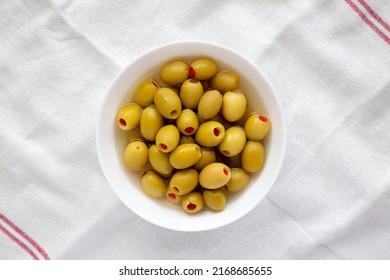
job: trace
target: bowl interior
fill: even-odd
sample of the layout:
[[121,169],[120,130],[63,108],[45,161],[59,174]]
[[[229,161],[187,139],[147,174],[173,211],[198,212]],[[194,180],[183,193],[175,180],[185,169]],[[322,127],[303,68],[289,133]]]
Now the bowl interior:
[[[139,216],[152,223],[168,229],[184,231],[199,231],[213,229],[230,223],[245,215],[257,205],[265,196],[272,186],[280,170],[284,155],[285,145],[285,126],[280,103],[270,84],[258,68],[251,62],[237,53],[225,47],[205,42],[178,42],[158,47],[142,55],[126,67],[117,77],[104,97],[100,108],[97,127],[97,147],[99,160],[105,177],[123,203]],[[141,81],[152,78],[160,82],[159,75],[159,70],[166,62],[177,59],[181,59],[189,62],[202,57],[210,57],[216,62],[220,70],[234,70],[240,77],[240,88],[244,90],[250,107],[269,116],[272,125],[270,133],[263,142],[266,153],[265,163],[261,172],[253,175],[249,184],[242,192],[227,195],[227,207],[222,212],[216,212],[206,209],[194,215],[187,214],[182,210],[181,206],[172,204],[164,198],[155,199],[147,197],[143,192],[140,186],[141,173],[128,171],[124,165],[123,152],[127,144],[126,134],[117,129],[115,121],[116,114],[124,104],[132,102],[134,91]]]

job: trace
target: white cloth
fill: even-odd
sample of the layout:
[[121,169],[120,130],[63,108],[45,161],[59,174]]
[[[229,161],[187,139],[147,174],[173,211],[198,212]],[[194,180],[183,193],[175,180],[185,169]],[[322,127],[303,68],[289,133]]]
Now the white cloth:
[[[383,22],[390,23],[390,2],[377,0],[315,1],[114,1],[50,0],[40,1],[16,0],[0,2],[0,259],[48,258],[53,259],[390,259],[390,43],[385,40],[390,37],[390,31]],[[216,230],[196,233],[176,232],[157,227],[139,218],[119,201],[102,175],[96,155],[95,134],[97,108],[102,96],[121,69],[140,54],[163,43],[192,39],[210,41],[225,45],[241,53],[259,66],[272,83],[283,104],[288,129],[286,158],[280,176],[269,194],[253,211],[238,221]],[[377,16],[370,15],[364,4],[368,5]],[[366,16],[372,24],[362,20]],[[357,6],[364,16],[358,14]]]

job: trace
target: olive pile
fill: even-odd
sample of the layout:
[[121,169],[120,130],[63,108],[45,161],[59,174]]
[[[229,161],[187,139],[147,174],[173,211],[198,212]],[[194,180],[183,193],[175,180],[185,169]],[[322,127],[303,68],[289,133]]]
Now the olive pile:
[[183,209],[189,213],[196,213],[203,209],[205,205],[211,210],[220,211],[226,207],[226,191],[232,193],[240,191],[248,185],[251,174],[261,170],[264,160],[264,148],[261,141],[266,137],[270,129],[270,120],[259,113],[248,110],[247,100],[243,90],[239,89],[239,76],[231,71],[218,71],[216,63],[208,58],[200,58],[189,64],[181,60],[175,60],[164,65],[160,71],[160,79],[165,85],[160,87],[156,80],[150,79],[142,82],[135,91],[134,102],[126,105],[119,111],[116,117],[117,124],[120,129],[127,132],[129,142],[124,152],[124,160],[127,167],[134,171],[144,171],[141,180],[141,187],[146,194],[152,197],[164,197],[172,203],[181,203]]

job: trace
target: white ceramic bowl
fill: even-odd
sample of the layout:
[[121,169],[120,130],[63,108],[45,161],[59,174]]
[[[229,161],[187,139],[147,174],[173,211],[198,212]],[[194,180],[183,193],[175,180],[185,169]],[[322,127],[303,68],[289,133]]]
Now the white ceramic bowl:
[[[274,183],[280,171],[285,152],[286,132],[282,108],[277,96],[263,73],[249,60],[238,53],[226,47],[212,43],[196,41],[184,41],[171,43],[157,47],[143,54],[130,63],[115,79],[103,98],[98,114],[96,137],[98,156],[103,173],[114,191],[124,204],[140,217],[156,225],[173,230],[184,231],[201,231],[213,229],[226,225],[242,217],[254,208],[266,195]],[[228,196],[227,206],[222,212],[215,212],[205,209],[198,213],[191,215],[184,212],[179,205],[172,204],[163,197],[159,199],[150,198],[143,192],[140,186],[140,174],[127,171],[123,160],[123,152],[127,143],[125,134],[116,127],[115,117],[120,108],[126,103],[132,101],[134,91],[141,81],[151,78],[159,79],[159,70],[166,62],[176,59],[183,59],[189,62],[200,57],[209,57],[215,60],[220,70],[227,69],[235,71],[240,77],[240,86],[245,92],[249,103],[251,107],[269,116],[272,124],[271,131],[263,143],[266,151],[265,162],[261,172],[252,176],[250,183],[243,191]]]

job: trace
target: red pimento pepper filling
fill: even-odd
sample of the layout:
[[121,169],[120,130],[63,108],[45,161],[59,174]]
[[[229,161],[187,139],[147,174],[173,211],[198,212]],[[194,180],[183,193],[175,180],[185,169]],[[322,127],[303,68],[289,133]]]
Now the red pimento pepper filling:
[[190,66],[189,71],[189,77],[193,78],[195,75],[195,71],[192,66],[191,68]]
[[187,133],[192,133],[194,130],[194,128],[192,127],[188,127],[183,130]]
[[260,115],[259,118],[261,121],[266,122],[268,121],[266,117]]
[[227,174],[228,176],[229,172],[228,168],[224,168],[223,171],[226,176]]
[[172,193],[169,193],[168,196],[172,199],[176,199],[176,195]]
[[126,126],[127,125],[126,121],[122,118],[120,118],[119,121],[121,125]]
[[187,206],[187,209],[191,211],[195,210],[196,208],[196,204],[194,204],[190,202]]
[[178,188],[177,187],[173,187],[173,188],[175,191],[180,192]]
[[162,144],[161,142],[160,147],[165,150],[167,149],[167,144],[166,146],[163,142]]
[[213,132],[215,136],[219,136],[219,131],[216,127],[215,129],[214,127]]

